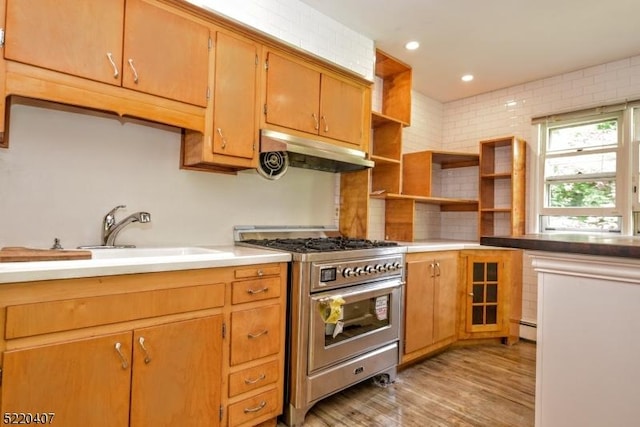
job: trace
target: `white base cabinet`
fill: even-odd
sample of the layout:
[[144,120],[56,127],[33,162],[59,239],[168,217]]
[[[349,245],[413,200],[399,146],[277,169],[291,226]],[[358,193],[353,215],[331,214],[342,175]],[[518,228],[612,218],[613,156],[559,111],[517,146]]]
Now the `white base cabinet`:
[[640,342],[637,338],[640,321],[640,260],[550,253],[533,253],[533,265],[538,273],[538,313],[535,427],[589,427],[637,425],[640,418]]

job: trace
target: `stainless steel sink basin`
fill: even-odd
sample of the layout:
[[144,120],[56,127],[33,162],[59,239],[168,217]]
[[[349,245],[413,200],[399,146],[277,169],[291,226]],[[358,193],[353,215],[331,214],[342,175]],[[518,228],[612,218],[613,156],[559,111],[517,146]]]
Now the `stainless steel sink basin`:
[[156,247],[142,248],[92,248],[91,250],[93,259],[137,258],[150,257],[171,257],[178,258],[198,256],[215,258],[233,256],[230,252],[219,251],[217,250],[199,247]]

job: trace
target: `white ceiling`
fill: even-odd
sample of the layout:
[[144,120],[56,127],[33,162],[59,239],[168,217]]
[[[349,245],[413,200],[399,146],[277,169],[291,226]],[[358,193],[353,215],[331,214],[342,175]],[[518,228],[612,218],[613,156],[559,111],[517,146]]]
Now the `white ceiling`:
[[[313,8],[374,40],[378,48],[412,66],[414,90],[442,102],[446,102],[524,83],[640,54],[640,0],[300,0]],[[404,42],[415,39],[422,45],[417,51],[409,52],[404,49]],[[476,77],[470,84],[461,82],[460,77],[469,72]]]

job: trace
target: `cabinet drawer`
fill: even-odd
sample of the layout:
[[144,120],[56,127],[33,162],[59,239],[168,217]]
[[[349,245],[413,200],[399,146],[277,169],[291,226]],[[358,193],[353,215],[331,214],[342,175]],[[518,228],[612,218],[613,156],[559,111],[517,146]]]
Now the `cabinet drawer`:
[[224,306],[225,292],[224,283],[206,285],[99,296],[8,306],[6,310],[6,325],[5,338],[10,339],[108,324],[211,308]]
[[229,376],[229,398],[245,392],[277,382],[279,378],[279,364],[277,360],[276,360],[251,368],[246,369],[239,372],[234,373]]
[[280,275],[280,265],[268,265],[261,265],[253,266],[246,268],[240,268],[235,270],[235,279],[241,279],[255,277],[259,277],[271,275]]
[[231,313],[231,340],[230,363],[232,366],[252,360],[278,353],[280,349],[281,337],[281,306],[278,304],[252,309],[239,311]]
[[280,297],[280,287],[281,289],[280,277],[273,277],[269,278],[232,282],[232,304],[238,304],[252,301],[256,301]]
[[273,418],[280,413],[278,394],[277,389],[273,389],[236,403],[229,406],[229,421],[228,425],[235,426],[243,424],[255,419],[268,415]]

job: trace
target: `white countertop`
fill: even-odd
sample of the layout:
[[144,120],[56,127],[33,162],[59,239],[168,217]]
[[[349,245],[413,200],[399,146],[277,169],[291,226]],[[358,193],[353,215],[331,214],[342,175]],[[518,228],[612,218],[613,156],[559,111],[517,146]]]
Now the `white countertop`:
[[245,265],[278,262],[287,262],[291,260],[291,255],[287,253],[237,246],[203,246],[204,248],[213,249],[213,253],[170,256],[155,256],[59,261],[19,262],[0,263],[0,284],[5,283],[111,275],[169,271]]
[[453,250],[474,249],[495,249],[494,247],[482,246],[476,241],[465,241],[443,240],[430,240],[428,241],[398,242],[400,245],[407,246],[407,253]]
[[[201,246],[202,248],[213,249],[213,253],[166,256],[155,256],[111,258],[97,258],[86,260],[23,262],[0,263],[0,284],[6,283],[99,276],[208,268],[291,261],[291,255],[287,253],[239,246]],[[402,246],[407,246],[407,253],[412,253],[451,250],[476,249],[495,249],[495,247],[481,245],[477,242],[471,241],[431,240],[430,241],[398,242]]]

